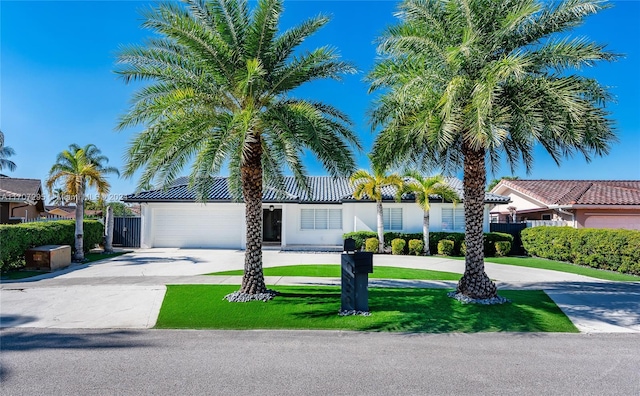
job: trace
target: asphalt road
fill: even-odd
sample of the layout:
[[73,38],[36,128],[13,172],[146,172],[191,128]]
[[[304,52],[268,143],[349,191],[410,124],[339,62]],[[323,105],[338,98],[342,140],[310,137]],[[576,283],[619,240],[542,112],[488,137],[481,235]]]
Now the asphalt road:
[[13,328],[3,330],[0,336],[0,374],[2,395],[255,395],[521,395],[640,395],[640,334],[516,334],[512,333],[456,334],[405,334],[298,331],[67,330]]

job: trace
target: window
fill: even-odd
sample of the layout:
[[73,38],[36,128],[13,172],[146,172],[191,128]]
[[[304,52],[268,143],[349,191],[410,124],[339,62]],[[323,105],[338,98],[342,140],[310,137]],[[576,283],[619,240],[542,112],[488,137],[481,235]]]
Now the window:
[[464,208],[442,208],[442,231],[464,232],[465,228]]
[[542,214],[542,220],[552,220],[552,218],[551,214]]
[[301,209],[301,230],[314,230],[333,229],[342,230],[342,209]]
[[403,230],[403,223],[402,208],[383,208],[383,225],[385,230]]

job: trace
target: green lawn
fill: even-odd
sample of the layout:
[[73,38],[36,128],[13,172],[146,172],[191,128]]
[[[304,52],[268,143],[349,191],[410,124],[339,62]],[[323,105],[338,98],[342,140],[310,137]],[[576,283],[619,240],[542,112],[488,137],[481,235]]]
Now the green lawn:
[[155,328],[217,329],[326,329],[364,331],[414,332],[440,333],[455,332],[577,332],[579,331],[543,291],[501,291],[500,295],[510,299],[512,303],[490,306],[462,304],[446,295],[446,289],[391,288],[370,288],[369,300],[371,316],[339,316],[340,302],[340,287],[280,286],[276,288],[280,294],[268,302],[230,303],[222,299],[225,295],[237,290],[237,286],[221,285],[169,285]]
[[637,276],[610,271],[603,270],[562,262],[538,258],[534,258],[528,257],[524,258],[520,257],[487,257],[484,261],[494,263],[518,266],[551,270],[587,276],[599,279],[614,281],[633,281],[640,282],[640,276]]
[[[456,273],[417,269],[382,266],[374,266],[374,272],[370,274],[368,278],[389,279],[428,280],[459,280],[461,275]],[[263,270],[265,276],[294,276],[339,278],[341,275],[341,270],[340,265],[334,264],[320,264],[318,265],[298,265],[271,267]],[[207,275],[243,275],[243,270],[230,270],[232,271],[215,272]]]

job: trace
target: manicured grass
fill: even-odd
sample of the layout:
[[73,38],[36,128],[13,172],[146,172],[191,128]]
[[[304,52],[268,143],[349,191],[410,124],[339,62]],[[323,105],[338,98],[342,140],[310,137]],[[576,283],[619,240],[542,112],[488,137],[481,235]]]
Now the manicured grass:
[[[461,275],[456,273],[419,269],[378,266],[374,266],[374,272],[369,274],[369,278],[388,279],[429,280],[459,280]],[[342,275],[340,265],[332,264],[320,264],[318,265],[298,265],[271,267],[263,270],[265,276],[293,276],[316,277],[325,277],[338,278]],[[243,275],[243,270],[232,270],[213,273],[207,275]]]
[[0,280],[16,280],[28,278],[35,276],[41,275],[47,273],[49,273],[45,271],[10,271],[1,275]]
[[513,303],[491,306],[462,304],[446,295],[447,289],[394,288],[370,288],[369,301],[371,316],[339,316],[340,302],[340,287],[281,286],[276,288],[280,294],[268,302],[230,303],[222,298],[227,294],[237,290],[237,286],[221,285],[169,285],[157,321],[156,328],[216,329],[326,329],[364,331],[414,332],[440,333],[455,332],[579,332],[571,322],[543,291],[503,291],[499,294],[510,299]]
[[604,280],[615,281],[633,281],[640,282],[640,276],[637,276],[587,267],[568,263],[538,258],[506,257],[488,257],[485,261],[494,263],[518,266],[551,270],[582,275]]

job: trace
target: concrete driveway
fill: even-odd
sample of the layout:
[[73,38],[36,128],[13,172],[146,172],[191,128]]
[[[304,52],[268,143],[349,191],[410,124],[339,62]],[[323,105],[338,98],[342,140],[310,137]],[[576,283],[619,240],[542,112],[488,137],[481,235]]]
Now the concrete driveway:
[[[231,250],[163,249],[141,249],[125,255],[102,261],[83,265],[75,265],[67,269],[21,281],[3,282],[0,286],[0,327],[89,328],[149,328],[154,326],[168,284],[240,284],[240,277],[224,276],[202,276],[207,273],[243,268],[244,252]],[[496,281],[500,289],[543,289],[553,299],[582,332],[640,332],[640,283],[609,282],[583,276],[553,271],[486,263],[486,270],[489,276]],[[380,265],[438,270],[463,274],[464,261],[433,257],[391,256],[374,256],[374,265]],[[340,253],[297,253],[265,250],[263,256],[264,267],[299,264],[340,264]],[[455,282],[370,280],[370,286],[391,286],[455,288]],[[267,277],[266,282],[270,285],[313,284],[339,284],[339,279]]]

